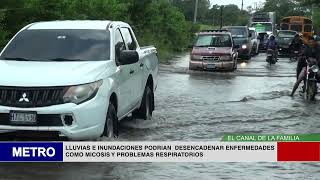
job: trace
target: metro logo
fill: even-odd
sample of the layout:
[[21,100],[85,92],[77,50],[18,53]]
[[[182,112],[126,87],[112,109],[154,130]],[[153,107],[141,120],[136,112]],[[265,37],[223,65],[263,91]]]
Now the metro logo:
[[62,162],[63,160],[63,142],[0,142],[0,162],[26,162],[24,161],[33,162]]
[[12,150],[12,157],[54,157],[55,155],[55,149],[52,147],[44,148],[46,147],[13,147]]

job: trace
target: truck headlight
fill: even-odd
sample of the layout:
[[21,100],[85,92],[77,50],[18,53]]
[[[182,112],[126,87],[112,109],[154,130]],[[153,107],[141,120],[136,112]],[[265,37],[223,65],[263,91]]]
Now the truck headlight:
[[191,55],[191,60],[194,60],[198,61],[202,60],[203,57],[200,55]]
[[231,61],[232,60],[231,56],[227,55],[225,56],[221,56],[220,59],[222,61]]
[[65,94],[64,93],[63,99],[64,103],[71,103],[80,104],[84,102],[93,98],[96,94],[103,81],[101,80],[91,83],[80,85],[68,87]]
[[246,49],[247,47],[246,43],[245,45],[244,43],[242,46],[242,49]]

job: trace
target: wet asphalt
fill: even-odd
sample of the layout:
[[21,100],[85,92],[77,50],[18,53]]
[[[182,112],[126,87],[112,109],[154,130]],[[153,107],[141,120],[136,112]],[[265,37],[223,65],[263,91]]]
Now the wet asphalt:
[[[292,99],[289,95],[295,80],[295,74],[296,62],[292,62],[287,58],[280,58],[276,65],[270,66],[265,62],[265,54],[261,54],[248,61],[239,62],[236,72],[218,72],[190,71],[188,67],[189,53],[183,53],[171,59],[169,64],[161,65],[159,77],[158,88],[155,94],[156,109],[151,121],[137,120],[128,118],[120,123],[120,137],[116,140],[123,141],[193,141],[202,140],[219,141],[222,136],[227,133],[266,134],[293,133],[320,133],[320,96],[316,102],[307,102],[297,93]],[[117,179],[121,180],[160,179],[209,179],[320,179],[320,163],[62,163],[12,163],[8,164],[2,163],[0,167],[0,179]]]

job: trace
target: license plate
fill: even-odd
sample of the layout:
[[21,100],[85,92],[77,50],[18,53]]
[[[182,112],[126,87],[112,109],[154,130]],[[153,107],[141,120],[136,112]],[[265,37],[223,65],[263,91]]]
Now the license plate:
[[299,51],[294,51],[295,54],[299,53],[297,52]]
[[28,125],[33,125],[37,123],[37,113],[35,112],[31,112],[15,111],[10,111],[10,120],[11,124]]
[[207,69],[215,69],[215,64],[208,64],[207,67]]

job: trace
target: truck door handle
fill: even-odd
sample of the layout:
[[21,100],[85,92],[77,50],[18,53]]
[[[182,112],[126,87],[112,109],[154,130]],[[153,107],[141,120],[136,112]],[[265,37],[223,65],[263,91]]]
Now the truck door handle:
[[140,67],[143,67],[144,65],[144,63],[142,63],[141,62]]
[[135,71],[134,70],[130,70],[130,74],[133,74]]

